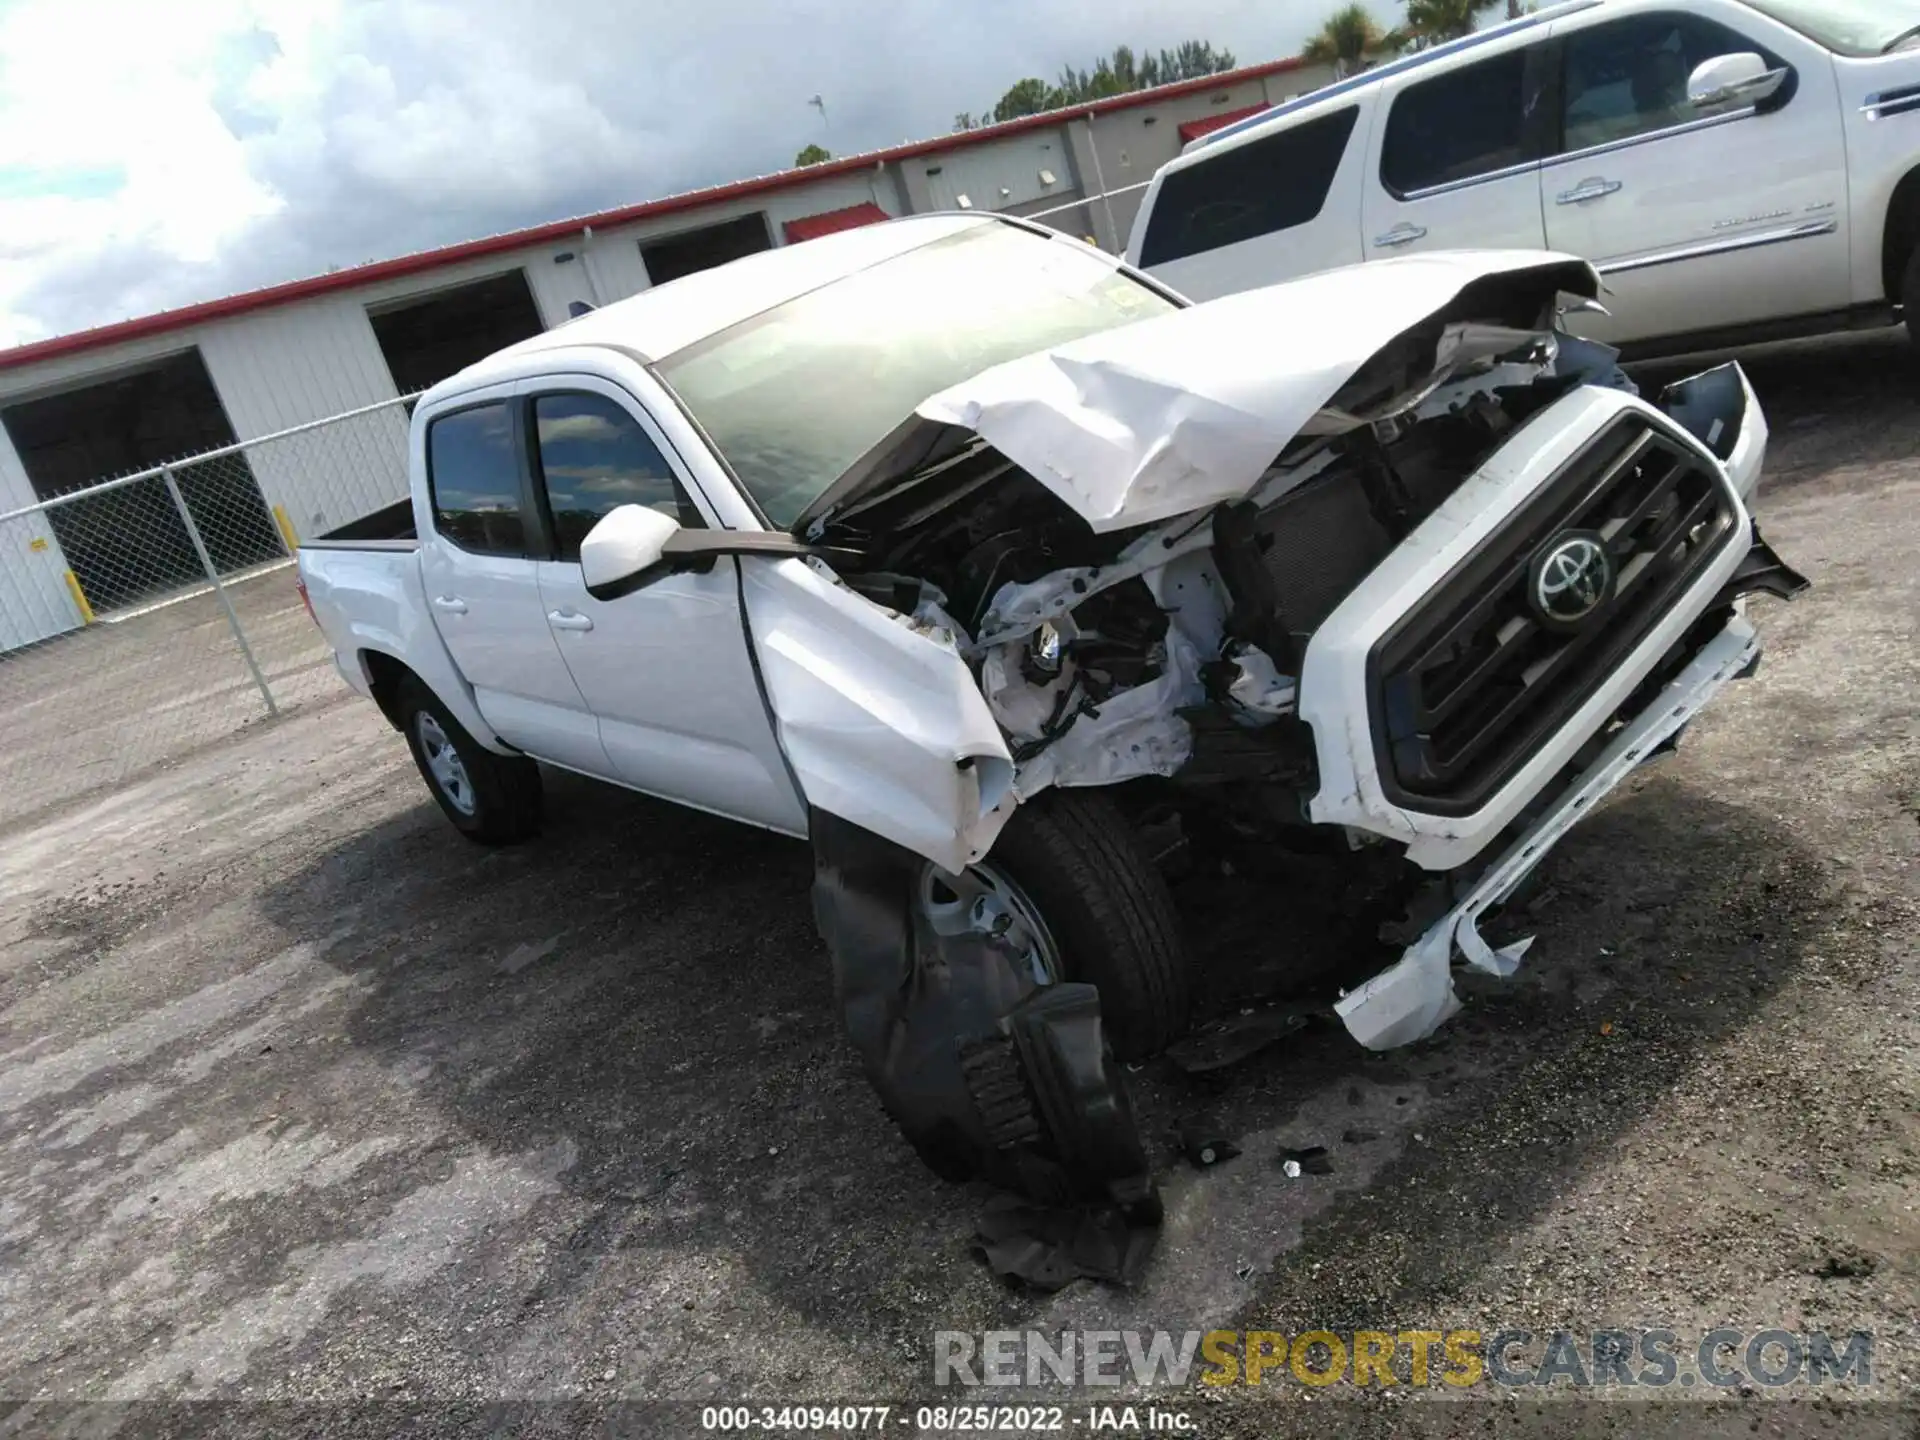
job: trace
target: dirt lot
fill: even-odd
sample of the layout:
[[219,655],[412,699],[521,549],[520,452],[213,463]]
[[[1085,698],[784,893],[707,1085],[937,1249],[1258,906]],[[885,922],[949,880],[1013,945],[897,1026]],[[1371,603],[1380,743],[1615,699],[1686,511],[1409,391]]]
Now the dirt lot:
[[[1546,1392],[1178,1388],[1155,1396],[1207,1434],[1920,1434],[1904,1405],[1920,1380],[1920,953],[1920,747],[1919,368],[1892,338],[1776,349],[1751,363],[1776,430],[1765,527],[1817,588],[1790,608],[1763,601],[1767,664],[1708,711],[1676,755],[1641,773],[1551,858],[1530,916],[1540,941],[1513,983],[1466,982],[1468,1009],[1433,1042],[1377,1057],[1321,1026],[1203,1086],[1150,1067],[1135,1077],[1150,1133],[1208,1106],[1246,1152],[1218,1170],[1192,1172],[1164,1147],[1169,1222],[1143,1283],[1129,1292],[1082,1283],[1051,1298],[1010,1293],[968,1250],[980,1198],[930,1177],[894,1136],[837,1034],[799,846],[556,777],[546,839],[506,853],[470,848],[446,826],[372,708],[345,697],[238,736],[148,781],[0,832],[0,1388],[0,1431],[431,1433],[473,1422],[489,1400],[541,1400],[511,1423],[560,1433],[611,1416],[630,1434],[696,1434],[700,1403],[978,1399],[931,1389],[933,1333],[1017,1328],[1472,1329],[1871,1330],[1873,1389],[1811,1401],[1805,1387],[1665,1405]],[[293,1409],[66,1406],[159,1396],[309,1404]],[[1287,1178],[1277,1151],[1325,1143],[1333,1173]]]

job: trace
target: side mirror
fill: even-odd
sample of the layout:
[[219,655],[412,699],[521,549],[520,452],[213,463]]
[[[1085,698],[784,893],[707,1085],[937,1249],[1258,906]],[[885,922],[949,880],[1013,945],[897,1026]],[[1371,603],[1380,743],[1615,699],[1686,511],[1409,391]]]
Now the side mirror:
[[668,542],[682,530],[677,520],[656,510],[637,504],[624,504],[612,510],[593,526],[581,544],[580,557],[583,581],[589,594],[600,600],[616,599],[642,587],[666,572],[663,563]]
[[1712,109],[1731,104],[1759,105],[1779,92],[1791,73],[1787,68],[1770,69],[1762,56],[1752,52],[1737,52],[1718,56],[1705,61],[1692,72],[1688,84],[1688,102],[1695,109]]

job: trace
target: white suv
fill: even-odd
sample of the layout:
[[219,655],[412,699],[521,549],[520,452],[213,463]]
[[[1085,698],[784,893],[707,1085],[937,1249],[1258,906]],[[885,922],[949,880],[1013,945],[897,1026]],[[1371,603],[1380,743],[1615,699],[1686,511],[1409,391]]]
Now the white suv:
[[1204,299],[1359,261],[1432,249],[1543,247],[1592,259],[1604,277],[1606,313],[1579,317],[1580,333],[1649,354],[1883,323],[1920,312],[1920,0],[1575,0],[1335,84],[1197,141],[1158,173],[1134,223],[1127,258],[1189,296]]

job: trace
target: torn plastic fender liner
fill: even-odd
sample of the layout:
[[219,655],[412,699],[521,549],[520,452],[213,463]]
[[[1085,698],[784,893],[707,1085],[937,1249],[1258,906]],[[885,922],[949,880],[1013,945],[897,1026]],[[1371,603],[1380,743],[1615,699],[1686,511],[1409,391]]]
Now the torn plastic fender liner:
[[910,626],[800,559],[742,566],[747,619],[780,744],[807,805],[859,825],[957,874],[986,853],[1014,806],[1012,758],[978,686],[954,645]]
[[829,948],[844,1027],[888,1113],[935,1172],[952,1181],[980,1177],[1048,1202],[1094,1199],[1115,1203],[1136,1222],[1158,1221],[1158,1198],[1123,1083],[1104,1042],[1096,990],[1085,984],[1036,985],[1024,956],[984,930],[938,933],[915,900],[924,862],[909,850],[831,814],[816,813],[810,828],[816,863],[813,896],[816,923]]

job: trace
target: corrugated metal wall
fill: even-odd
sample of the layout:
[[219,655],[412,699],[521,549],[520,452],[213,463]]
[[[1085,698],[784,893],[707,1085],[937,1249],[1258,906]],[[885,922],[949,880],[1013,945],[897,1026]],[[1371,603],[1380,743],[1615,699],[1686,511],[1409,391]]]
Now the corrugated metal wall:
[[[397,396],[360,296],[344,294],[232,319],[204,329],[199,337],[202,354],[236,435],[244,439],[265,435]],[[269,505],[283,507],[298,537],[311,537],[389,503],[406,490],[404,414],[398,406],[329,428],[325,438],[263,446],[249,453],[252,470]]]
[[[78,626],[82,619],[63,578],[67,564],[44,514],[0,522],[0,651],[17,648]],[[0,428],[0,514],[35,502],[35,495],[10,438]]]

